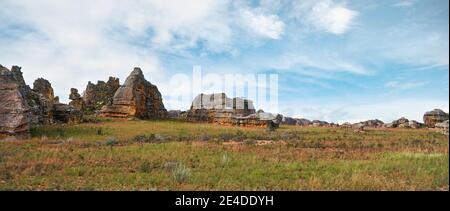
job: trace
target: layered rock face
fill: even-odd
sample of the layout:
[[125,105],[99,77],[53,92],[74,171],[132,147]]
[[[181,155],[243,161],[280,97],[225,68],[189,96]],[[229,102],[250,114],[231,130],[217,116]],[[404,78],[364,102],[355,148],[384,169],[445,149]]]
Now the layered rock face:
[[281,115],[277,115],[261,111],[255,112],[255,108],[251,100],[240,98],[228,98],[225,93],[217,93],[213,94],[201,94],[194,98],[191,108],[188,112],[187,117],[188,121],[202,122],[206,122],[222,124],[228,124],[242,126],[257,126],[266,127],[271,130],[278,127],[283,118]]
[[36,80],[33,85],[36,87],[36,90],[29,87],[25,82],[21,71],[21,67],[13,66],[11,69],[11,73],[16,80],[18,85],[18,88],[31,112],[30,119],[30,125],[33,126],[44,124],[49,124],[53,123],[52,119],[53,99],[53,90],[50,83],[46,80],[41,78]]
[[29,90],[29,94],[32,99],[29,104],[33,108],[34,124],[53,124],[53,106],[55,98],[53,89],[50,82],[47,79],[39,78],[34,81],[32,90]]
[[255,113],[255,109],[252,101],[240,98],[228,98],[225,93],[217,93],[215,94],[201,94],[194,98],[191,108],[188,113],[188,120],[193,121],[211,122],[222,123],[232,123],[232,117],[244,117]]
[[81,122],[81,112],[74,107],[64,104],[60,104],[58,97],[54,97],[54,92],[50,82],[42,78],[35,80],[32,89],[25,83],[20,67],[14,66],[9,70],[0,65],[1,72],[0,91],[0,133],[15,135],[19,134],[24,137],[29,135],[29,129],[36,126],[57,123]]
[[282,122],[283,118],[283,116],[279,114],[275,114],[262,112],[256,112],[258,113],[247,115],[249,116],[237,117],[233,117],[232,119],[234,124],[238,126],[254,126],[265,127],[269,130],[272,131],[279,127],[279,126]]
[[83,99],[85,107],[85,112],[89,113],[93,113],[96,111],[100,111],[103,106],[112,104],[113,99],[114,95],[120,86],[119,78],[110,77],[106,83],[103,81],[99,81],[95,84],[89,82],[83,95]]
[[31,113],[25,98],[22,94],[20,90],[22,81],[16,79],[16,75],[11,71],[4,67],[0,65],[0,134],[13,135],[13,136],[26,137],[29,135]]
[[416,129],[424,127],[424,124],[414,120],[408,120],[407,118],[403,117],[397,120],[392,121],[391,123],[387,123],[382,126],[382,127],[387,128],[411,128]]
[[80,123],[82,120],[83,115],[82,111],[77,109],[70,105],[60,103],[56,103],[53,107],[53,114],[54,122],[57,123]]
[[72,101],[68,103],[70,104],[69,105],[78,110],[82,111],[84,108],[84,102],[80,94],[79,94],[77,89],[73,88],[71,88],[69,98]]
[[360,123],[365,127],[375,128],[379,128],[383,127],[384,123],[383,121],[376,119],[372,120],[369,120],[361,122]]
[[43,95],[43,97],[49,101],[53,101],[55,97],[54,95],[54,91],[49,81],[43,78],[39,78],[35,80],[33,84],[33,90]]
[[439,109],[435,109],[431,111],[425,113],[423,117],[424,124],[428,127],[433,128],[435,127],[436,123],[439,123],[449,120],[449,114]]
[[162,97],[156,86],[147,81],[144,77],[142,70],[139,68],[135,68],[125,81],[124,85],[119,87],[114,95],[113,100],[111,105],[106,105],[101,109],[100,114],[101,116],[108,117],[127,118],[134,117],[142,119],[161,118],[167,118],[168,114],[162,101]]

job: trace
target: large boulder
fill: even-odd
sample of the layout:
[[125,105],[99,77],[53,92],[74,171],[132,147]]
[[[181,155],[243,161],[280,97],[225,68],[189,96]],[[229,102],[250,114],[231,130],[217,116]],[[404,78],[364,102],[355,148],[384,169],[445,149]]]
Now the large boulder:
[[21,138],[29,136],[30,123],[30,119],[31,113],[28,106],[26,100],[22,94],[20,88],[22,81],[17,80],[14,73],[6,68],[0,65],[0,130],[0,134],[3,134],[17,136]]
[[392,122],[392,127],[397,128],[407,128],[411,127],[409,125],[409,120],[407,118],[403,117],[399,118],[401,119],[395,120]]
[[449,135],[449,120],[446,120],[446,121],[438,123],[435,124],[435,127],[439,129],[441,133],[445,135]]
[[310,120],[302,118],[298,119],[297,120],[297,125],[304,126],[310,126],[312,123]]
[[69,105],[78,110],[82,111],[84,108],[84,102],[81,96],[76,88],[71,88],[69,98],[72,101],[68,103],[70,104]]
[[201,94],[194,98],[192,103],[191,108],[188,113],[188,120],[193,121],[211,122],[222,123],[233,123],[233,117],[244,117],[255,113],[255,109],[252,101],[247,99],[239,98],[228,98],[225,93],[217,93],[215,94]]
[[85,107],[85,112],[89,113],[93,113],[97,111],[100,111],[103,106],[112,104],[113,99],[114,95],[119,88],[120,84],[119,79],[114,77],[109,77],[109,80],[106,82],[102,81],[98,81],[97,84],[94,84],[89,81],[85,91],[84,90],[83,99]]
[[415,120],[410,120],[408,124],[410,128],[416,129],[421,128],[425,125]]
[[32,109],[33,113],[33,121],[32,121],[34,125],[45,124],[53,124],[53,106],[55,99],[54,92],[50,82],[43,78],[39,78],[34,81],[33,85],[33,89],[28,91],[29,99],[30,100],[29,104]]
[[383,121],[376,119],[372,120],[369,120],[361,122],[360,122],[364,127],[373,128],[379,128],[383,127],[384,123]]
[[191,108],[188,112],[187,117],[188,120],[198,122],[206,122],[222,124],[227,124],[241,126],[246,126],[267,127],[270,131],[278,128],[283,119],[283,115],[268,113],[261,110],[255,113],[255,108],[252,101],[244,98],[228,98],[225,93],[215,93],[213,94],[201,94],[194,98]]
[[35,80],[33,84],[33,90],[36,92],[41,94],[47,101],[52,102],[53,102],[55,97],[54,95],[54,91],[49,81],[43,78],[39,78]]
[[445,122],[443,121],[449,120],[449,114],[445,112],[440,109],[435,109],[431,111],[425,113],[423,117],[424,124],[428,127],[432,128],[435,127],[436,123]]
[[232,123],[238,126],[242,126],[265,127],[270,131],[273,131],[278,128],[281,123],[284,117],[280,114],[276,114],[264,112],[259,112],[245,116],[233,116],[231,119]]
[[312,126],[317,127],[323,127],[330,126],[330,123],[329,123],[325,121],[317,120],[313,120],[311,123]]
[[282,124],[291,125],[297,125],[298,120],[294,118],[290,117],[283,117]]
[[167,118],[168,114],[162,101],[162,97],[156,86],[147,81],[144,77],[142,70],[139,68],[135,68],[125,81],[124,85],[120,86],[114,95],[113,100],[111,105],[105,105],[101,110],[101,116],[107,117],[128,118],[132,118],[134,117],[142,119],[163,118]]

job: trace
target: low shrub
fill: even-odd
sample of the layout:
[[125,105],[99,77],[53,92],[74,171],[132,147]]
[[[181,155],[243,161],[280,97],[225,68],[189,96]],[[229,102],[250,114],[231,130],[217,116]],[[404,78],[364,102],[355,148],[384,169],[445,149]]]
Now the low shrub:
[[191,173],[189,168],[180,163],[174,168],[172,173],[174,178],[175,182],[179,183],[179,184],[187,182],[190,180]]

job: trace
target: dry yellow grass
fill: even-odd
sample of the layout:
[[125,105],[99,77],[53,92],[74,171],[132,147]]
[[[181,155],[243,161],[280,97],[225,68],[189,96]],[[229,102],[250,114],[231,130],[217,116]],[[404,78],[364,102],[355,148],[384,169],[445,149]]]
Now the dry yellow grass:
[[103,121],[99,123],[64,126],[47,126],[33,130],[31,140],[0,142],[0,190],[449,190],[448,137],[429,130],[371,130],[360,133],[345,129],[284,126],[275,132],[268,132],[259,128],[244,128],[173,121]]

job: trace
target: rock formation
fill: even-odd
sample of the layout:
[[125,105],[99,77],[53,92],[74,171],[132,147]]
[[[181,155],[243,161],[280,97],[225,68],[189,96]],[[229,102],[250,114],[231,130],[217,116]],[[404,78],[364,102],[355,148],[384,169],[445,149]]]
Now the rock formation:
[[34,124],[53,124],[53,106],[55,98],[53,89],[50,82],[48,80],[41,78],[34,80],[33,89],[28,91],[32,98],[30,105],[33,109],[34,119]]
[[441,133],[445,135],[449,135],[449,120],[446,120],[446,121],[438,123],[435,124],[435,127],[439,129]]
[[83,115],[81,110],[79,110],[70,105],[60,103],[56,103],[55,105],[54,103],[54,111],[53,109],[54,121],[56,123],[80,123],[82,120]]
[[297,124],[301,126],[308,126],[312,124],[312,122],[310,120],[302,118],[298,119],[297,120]]
[[124,84],[118,88],[113,98],[112,104],[103,106],[101,110],[101,116],[108,117],[129,118],[134,117],[142,119],[163,118],[167,118],[168,115],[163,103],[161,94],[158,90],[156,86],[147,81],[144,77],[142,70],[139,68],[135,68],[126,80]]
[[315,127],[319,127],[330,126],[330,123],[326,122],[327,121],[313,120],[311,123],[311,125]]
[[69,105],[78,110],[82,111],[84,108],[84,103],[83,99],[76,88],[71,88],[69,98],[72,101],[69,104]]
[[33,90],[38,93],[42,94],[44,98],[48,100],[49,102],[53,102],[55,97],[54,95],[54,91],[49,81],[43,78],[39,78],[35,80],[33,84]]
[[445,122],[443,121],[449,120],[449,114],[439,109],[435,109],[431,111],[425,113],[423,117],[424,124],[428,127],[433,128],[435,127],[436,123]]
[[399,127],[397,128],[408,128],[409,126],[409,120],[407,118],[403,117],[399,118],[401,119],[395,120],[391,123],[393,124],[391,125],[395,128]]
[[25,138],[29,136],[30,123],[30,119],[31,113],[25,98],[24,97],[21,92],[20,89],[21,84],[24,84],[24,81],[17,80],[16,75],[11,71],[4,67],[0,65],[0,130],[0,134],[3,134],[17,136],[21,138]]
[[9,134],[13,135],[18,134],[28,134],[30,128],[42,125],[57,123],[63,123],[80,122],[82,117],[80,111],[70,106],[59,103],[59,98],[54,96],[54,92],[50,82],[42,78],[35,80],[32,89],[26,84],[20,67],[14,66],[9,70],[1,66],[2,79],[1,84],[2,89],[0,99],[5,99],[0,102],[0,111],[1,115],[0,120],[1,133]]
[[247,116],[251,114],[255,114],[255,109],[252,101],[247,99],[239,98],[228,98],[225,93],[219,93],[217,94],[201,94],[196,97],[193,101],[190,109],[188,113],[188,120],[193,121],[211,122],[220,123],[233,123],[232,117],[243,117]]
[[416,129],[421,128],[425,125],[415,120],[408,120],[407,118],[403,117],[401,119],[395,120],[390,123],[383,124],[382,127],[385,128],[411,128]]
[[297,125],[297,121],[298,123],[297,119],[290,117],[283,117],[282,124],[289,125]]
[[186,111],[176,110],[171,110],[169,111],[168,112],[168,118],[177,119],[185,119],[187,117],[187,113]]
[[408,123],[409,127],[415,129],[421,128],[425,125],[415,120],[410,120]]
[[94,84],[89,81],[85,91],[84,90],[83,98],[85,109],[84,109],[86,113],[93,113],[97,111],[100,111],[103,106],[112,104],[113,99],[114,95],[120,86],[119,78],[110,77],[106,83],[103,81],[98,81],[97,84]]
[[369,120],[361,122],[360,122],[364,127],[373,128],[379,128],[383,127],[384,123],[383,121],[376,119],[372,120]]
[[201,94],[194,98],[191,108],[188,112],[187,117],[188,120],[198,122],[206,122],[222,124],[228,124],[242,126],[256,126],[267,127],[270,131],[278,127],[282,121],[283,116],[269,113],[262,111],[255,112],[253,101],[241,98],[228,98],[225,93],[217,93],[215,94]]
[[26,84],[21,71],[21,67],[14,66],[11,68],[11,72],[18,84],[18,88],[31,112],[30,119],[30,125],[33,126],[52,123],[53,95],[53,90],[50,83],[44,79],[37,79],[34,83],[36,87],[36,90],[32,89]]

